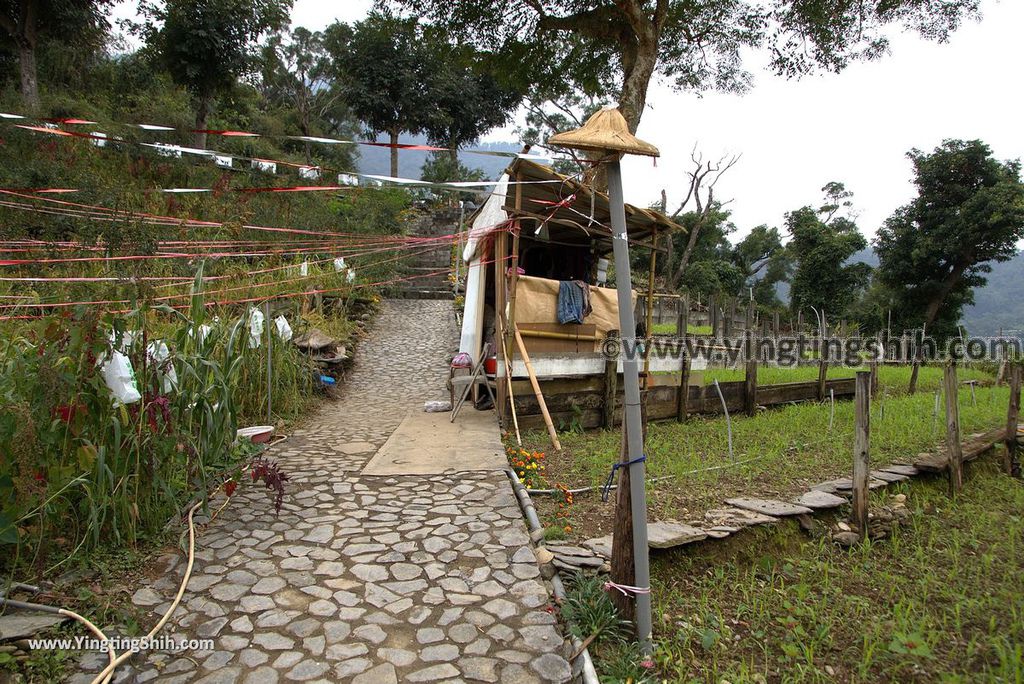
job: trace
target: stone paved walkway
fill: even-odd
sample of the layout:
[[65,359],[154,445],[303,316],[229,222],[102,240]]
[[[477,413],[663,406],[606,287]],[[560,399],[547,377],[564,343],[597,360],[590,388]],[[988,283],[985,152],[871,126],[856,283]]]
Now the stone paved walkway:
[[[281,516],[275,517],[266,490],[245,486],[198,541],[196,567],[184,600],[165,631],[178,637],[214,639],[214,650],[149,654],[119,673],[119,681],[259,683],[302,681],[376,683],[444,681],[513,682],[564,681],[570,677],[567,649],[553,615],[546,610],[551,600],[536,563],[521,514],[506,476],[501,471],[439,476],[368,477],[359,472],[410,410],[420,411],[425,400],[445,397],[446,364],[457,337],[450,301],[388,301],[369,338],[361,344],[341,401],[327,403],[310,423],[270,451],[290,476]],[[167,557],[167,573],[152,587],[137,591],[134,603],[161,615],[176,590],[185,564],[181,557]],[[90,656],[86,665],[95,671],[101,658]]]

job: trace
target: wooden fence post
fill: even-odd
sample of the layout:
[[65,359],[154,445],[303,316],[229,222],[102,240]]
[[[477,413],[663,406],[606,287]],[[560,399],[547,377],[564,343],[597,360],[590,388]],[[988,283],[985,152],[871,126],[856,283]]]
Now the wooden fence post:
[[869,364],[869,369],[871,377],[871,394],[873,397],[877,395],[879,388],[879,364],[877,360],[872,360]]
[[1006,447],[1004,457],[1004,464],[1007,474],[1016,477],[1020,477],[1020,466],[1017,455],[1018,426],[1022,375],[1024,370],[1019,363],[1015,363],[1007,368],[1009,382],[1010,396],[1007,422]]
[[678,312],[677,336],[684,340],[688,332],[689,320],[689,314],[690,304],[689,295],[684,295],[682,299],[680,312]]
[[870,450],[870,373],[862,371],[856,373],[855,390],[855,427],[853,457],[853,478],[852,523],[857,527],[862,539],[866,539],[868,535],[869,454]]
[[747,415],[752,417],[756,415],[757,405],[757,388],[758,360],[755,355],[747,359],[745,370],[744,386],[745,396],[745,408]]
[[962,447],[960,439],[960,421],[959,417],[957,372],[955,363],[951,362],[944,367],[945,408],[947,428],[947,445],[950,491],[950,496],[955,496],[962,489],[963,481]]
[[[605,429],[613,429],[614,423],[617,396],[618,374],[618,357],[606,358],[604,386],[603,413],[603,425]],[[613,330],[608,332],[608,338],[616,338],[620,335],[618,331]],[[608,343],[605,349],[609,349],[614,346]]]
[[678,422],[684,422],[687,420],[689,387],[690,382],[691,360],[688,356],[684,355],[682,360],[681,383],[677,397],[677,413],[676,417]]
[[711,329],[711,338],[717,338],[719,330],[718,319],[718,309],[715,295],[711,296],[709,296],[708,305],[708,311],[709,325]]

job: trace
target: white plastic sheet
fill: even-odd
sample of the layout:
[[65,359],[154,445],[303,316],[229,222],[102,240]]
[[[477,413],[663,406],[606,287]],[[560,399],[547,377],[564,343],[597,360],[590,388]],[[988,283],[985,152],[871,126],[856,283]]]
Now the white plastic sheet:
[[114,350],[109,358],[105,355],[100,359],[100,370],[105,382],[115,399],[115,404],[131,404],[141,400],[134,373],[130,360],[124,353]]
[[257,348],[261,346],[264,329],[265,318],[262,312],[258,309],[253,309],[251,314],[249,323],[250,333],[250,337],[249,342],[250,348]]
[[278,336],[281,340],[286,342],[291,340],[293,336],[293,331],[290,325],[284,315],[280,315],[275,319],[276,331]]
[[177,389],[178,379],[173,363],[170,360],[170,352],[167,344],[162,341],[157,340],[149,343],[147,349],[148,355],[157,368],[157,374],[159,375],[161,384],[161,390],[163,394],[169,394]]

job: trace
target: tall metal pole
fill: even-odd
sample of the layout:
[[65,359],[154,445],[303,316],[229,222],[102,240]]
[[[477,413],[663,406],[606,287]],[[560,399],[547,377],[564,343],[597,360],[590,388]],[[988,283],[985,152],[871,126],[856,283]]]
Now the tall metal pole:
[[[643,434],[641,422],[641,410],[638,361],[636,355],[635,319],[632,303],[631,274],[620,162],[616,159],[607,164],[607,174],[613,243],[622,349],[627,351],[623,361],[624,406],[623,428],[626,432],[627,460],[633,464],[629,466],[630,496],[633,531],[635,580],[637,588],[650,589],[650,577],[645,488],[645,463],[641,459],[643,455]],[[650,593],[636,593],[636,617],[639,642],[644,653],[650,653],[652,646],[652,614]]]

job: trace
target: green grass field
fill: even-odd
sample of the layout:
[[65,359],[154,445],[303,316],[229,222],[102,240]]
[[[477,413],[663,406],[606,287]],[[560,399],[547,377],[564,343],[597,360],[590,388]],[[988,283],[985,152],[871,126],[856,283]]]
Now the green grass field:
[[[837,401],[830,430],[830,406],[810,402],[760,412],[756,417],[737,416],[733,418],[734,459],[729,459],[726,421],[720,417],[694,417],[685,423],[663,422],[650,423],[646,448],[649,478],[672,478],[651,483],[648,495],[651,519],[686,518],[722,503],[725,498],[738,495],[787,496],[797,494],[819,481],[851,475],[854,410],[852,401]],[[945,430],[941,405],[938,418],[934,416],[935,392],[940,370],[922,369],[921,392],[906,396],[902,369],[895,369],[896,387],[883,380],[872,408],[871,462],[878,465],[912,459],[920,452],[929,451],[944,440]],[[572,487],[599,486],[607,479],[610,465],[617,460],[621,436],[618,430],[562,433],[563,453],[551,453],[545,432],[530,432],[523,436],[526,447],[547,453],[547,481]],[[963,435],[994,428],[1005,422],[1009,395],[1006,387],[978,387],[974,405],[969,387],[962,387],[959,396]],[[610,533],[614,503],[602,503],[597,495],[578,496],[573,508],[573,537],[585,538]],[[538,502],[542,509],[551,504],[543,499]]]
[[948,498],[943,477],[898,486],[907,496],[912,521],[889,539],[846,552],[825,539],[810,539],[793,523],[752,531],[725,543],[707,543],[653,558],[657,674],[670,682],[1019,682],[1024,681],[1024,619],[1022,557],[1024,550],[1024,487],[999,472],[994,457],[969,466],[964,491],[954,504]]
[[[591,648],[602,681],[673,682],[1024,682],[1024,554],[1024,486],[1000,473],[998,454],[967,465],[964,491],[954,502],[948,497],[945,477],[926,476],[872,493],[872,506],[888,503],[896,493],[906,494],[911,521],[888,539],[845,551],[819,533],[805,534],[793,520],[748,530],[725,541],[709,541],[651,555],[656,649],[652,668],[640,667],[640,653],[614,615],[599,582],[586,581],[570,592],[572,629],[583,636],[601,631]],[[831,430],[829,405],[806,403],[734,419],[735,462],[728,458],[725,420],[721,417],[650,425],[647,446],[649,478],[673,477],[648,483],[649,520],[695,520],[730,496],[746,494],[786,498],[823,479],[851,475],[853,404],[838,402]],[[910,458],[943,442],[945,421],[932,417],[940,369],[923,369],[919,394],[904,394],[909,369],[886,369],[872,412],[871,457],[873,466]],[[603,484],[619,450],[619,431],[562,434],[563,454],[547,453],[548,480],[573,487]],[[598,493],[576,495],[567,520],[550,497],[534,497],[542,518],[553,527],[568,523],[575,541],[611,533],[614,498],[603,504]],[[958,395],[964,436],[1004,423],[1009,395],[1004,387],[978,387],[975,404],[965,386]],[[531,446],[545,450],[545,434],[530,433]],[[831,515],[848,516],[845,506]]]
[[[782,368],[761,365],[758,369],[758,385],[779,384],[783,383],[813,381],[818,378],[818,365],[803,365],[793,368]],[[889,394],[898,394],[906,391],[911,373],[910,366],[879,366],[879,383]],[[716,379],[721,383],[727,382],[744,381],[745,369],[713,368],[703,371],[704,384],[709,385]],[[940,387],[942,380],[942,368],[937,366],[925,366],[920,369],[918,386],[920,391],[934,391]],[[958,379],[962,381],[968,380],[991,381],[992,376],[980,370],[972,368],[958,368]],[[835,366],[828,369],[827,378],[834,379],[855,377],[858,368]]]

